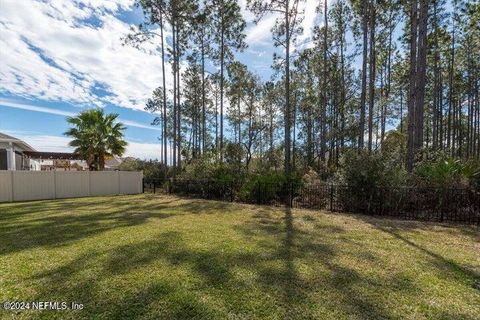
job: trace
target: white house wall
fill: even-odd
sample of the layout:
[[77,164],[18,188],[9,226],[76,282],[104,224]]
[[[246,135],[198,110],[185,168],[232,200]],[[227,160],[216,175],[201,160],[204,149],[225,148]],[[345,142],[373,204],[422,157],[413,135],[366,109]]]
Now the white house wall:
[[28,159],[28,163],[30,168],[30,170],[35,171],[41,171],[41,164],[40,160],[32,159]]

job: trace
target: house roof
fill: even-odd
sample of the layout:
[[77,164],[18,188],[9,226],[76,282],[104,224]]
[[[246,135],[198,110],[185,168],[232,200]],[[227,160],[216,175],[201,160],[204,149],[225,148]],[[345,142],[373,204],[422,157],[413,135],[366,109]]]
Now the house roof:
[[116,168],[123,162],[122,159],[116,156],[113,156],[105,161],[105,165],[110,168]]
[[9,143],[11,142],[16,144],[20,146],[26,151],[35,151],[35,149],[28,144],[22,140],[19,139],[0,132],[0,142],[5,142]]

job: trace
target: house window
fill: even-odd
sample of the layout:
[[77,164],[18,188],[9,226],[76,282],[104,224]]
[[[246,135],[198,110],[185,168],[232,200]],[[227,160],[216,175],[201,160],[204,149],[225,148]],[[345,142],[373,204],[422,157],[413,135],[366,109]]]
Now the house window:
[[7,151],[4,149],[0,149],[0,170],[7,170],[8,168],[7,155]]

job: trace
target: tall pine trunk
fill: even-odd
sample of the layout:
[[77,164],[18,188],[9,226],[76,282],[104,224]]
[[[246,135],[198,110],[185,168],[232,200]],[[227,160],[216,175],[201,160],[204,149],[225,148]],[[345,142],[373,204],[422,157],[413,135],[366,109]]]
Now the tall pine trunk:
[[417,69],[416,65],[417,61],[417,42],[418,20],[417,16],[418,10],[418,0],[411,0],[410,21],[410,62],[409,79],[408,102],[408,129],[407,152],[407,170],[412,173],[414,161],[414,142],[415,134],[414,136],[415,122],[415,105],[416,81]]
[[369,17],[370,23],[370,59],[369,66],[370,64],[369,77],[369,97],[368,132],[368,151],[371,152],[372,151],[373,137],[373,118],[374,114],[375,92],[376,64],[375,38],[375,30],[376,20],[375,4],[373,0],[369,3],[370,11]]
[[285,17],[286,35],[285,58],[285,101],[284,124],[284,134],[285,146],[284,165],[285,175],[290,178],[291,170],[291,140],[290,123],[291,119],[290,100],[290,34],[289,11],[289,0],[285,0]]
[[361,95],[360,108],[359,134],[358,141],[358,145],[359,149],[363,149],[364,145],[365,125],[366,102],[367,76],[367,70],[368,48],[368,5],[367,1],[362,1],[362,22],[363,44],[362,71]]
[[167,128],[167,106],[166,83],[165,60],[164,42],[163,29],[163,21],[161,13],[160,15],[160,28],[161,44],[162,66],[162,72],[163,94],[163,115],[162,113],[163,121],[163,152],[164,164],[167,165]]
[[[328,13],[327,0],[324,0],[324,20],[323,55],[323,87],[322,93],[323,97],[322,120],[321,130],[320,153],[320,159],[325,162],[326,147],[327,141],[327,115],[328,99],[327,95],[328,75],[327,61],[328,39]],[[330,150],[329,159],[331,156],[332,149]]]
[[202,153],[205,153],[206,145],[206,129],[207,131],[206,124],[206,102],[205,81],[205,47],[203,35],[202,33],[201,61],[202,67],[202,122],[202,128],[201,132],[202,138],[201,137],[202,143]]
[[[452,156],[454,155],[455,143],[455,130],[454,126],[455,126],[454,118],[455,114],[454,91],[454,85],[453,81],[454,77],[455,52],[455,19],[453,16],[452,21],[452,29],[450,58],[449,77],[449,89],[448,94],[449,92],[448,99],[449,97],[448,106],[448,140],[447,144],[448,148],[451,148],[451,152]],[[455,11],[455,5],[454,8]]]
[[[340,153],[344,151],[343,150],[345,143],[345,124],[346,102],[346,91],[345,68],[344,46],[345,42],[345,31],[342,27],[340,34],[340,53],[341,75],[341,91],[340,122],[341,122],[340,127],[341,137],[340,144],[340,148],[337,156],[340,157]],[[343,26],[343,21],[341,25]]]
[[173,64],[172,68],[173,76],[173,126],[173,133],[172,131],[173,139],[173,172],[174,178],[176,174],[177,162],[177,105],[177,83],[176,78],[177,80],[176,63],[177,63],[176,56],[176,26],[175,15],[172,15],[172,53]]
[[415,112],[415,151],[419,151],[423,147],[424,135],[424,103],[425,97],[426,75],[426,66],[427,44],[428,9],[428,0],[420,0],[420,8],[418,38],[417,77]]
[[178,168],[181,169],[181,152],[182,148],[181,125],[181,100],[180,96],[181,91],[180,90],[180,58],[179,33],[179,29],[177,26],[176,32],[177,32],[176,55],[177,63],[176,61],[177,77],[177,136],[178,134],[177,141],[178,145],[177,158],[178,156],[177,162]]

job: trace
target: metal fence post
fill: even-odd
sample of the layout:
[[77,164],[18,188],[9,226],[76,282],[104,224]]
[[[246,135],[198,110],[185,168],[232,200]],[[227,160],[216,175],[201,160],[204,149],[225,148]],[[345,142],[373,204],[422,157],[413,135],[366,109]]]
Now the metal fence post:
[[142,193],[145,193],[145,178],[142,178]]
[[260,204],[260,184],[257,180],[256,183],[256,190],[257,200],[257,204]]
[[293,191],[294,193],[293,187],[293,183],[290,182],[289,195],[289,207],[292,208],[293,206]]
[[330,211],[334,212],[333,211],[333,197],[334,189],[333,184],[331,184],[330,189]]
[[231,181],[230,184],[230,202],[233,202],[234,198],[233,189],[233,181]]
[[440,200],[440,222],[443,222],[444,220],[444,214],[445,194],[445,189],[443,189],[440,195],[441,199]]

